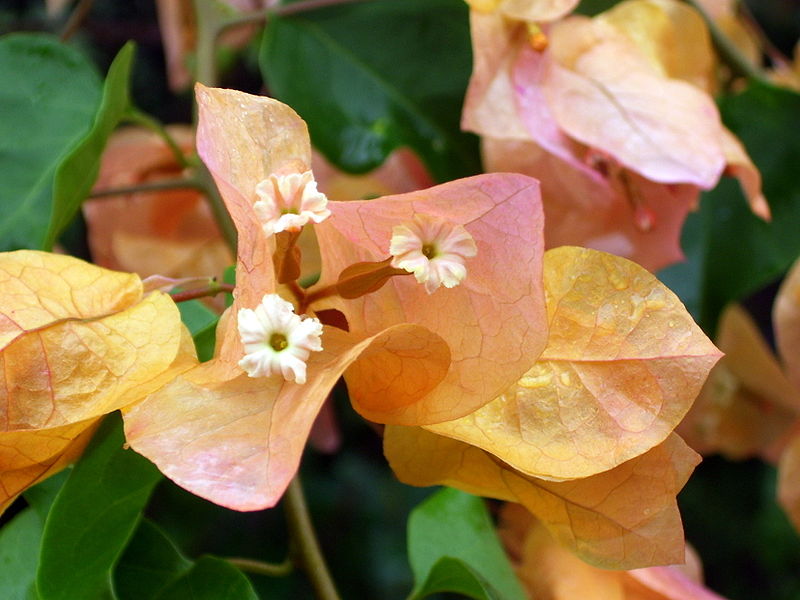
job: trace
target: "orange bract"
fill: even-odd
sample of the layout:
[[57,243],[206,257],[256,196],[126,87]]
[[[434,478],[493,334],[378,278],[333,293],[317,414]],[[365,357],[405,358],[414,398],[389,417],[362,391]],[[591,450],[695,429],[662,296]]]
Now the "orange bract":
[[683,418],[720,354],[695,323],[676,296],[647,271],[630,261],[588,249],[562,247],[545,253],[544,278],[550,335],[544,352],[520,380],[491,403],[462,419],[428,427],[431,431],[477,445],[528,475],[553,479],[584,477],[611,469],[662,442]]
[[31,251],[19,251],[0,255],[0,285],[4,290],[0,307],[0,367],[5,371],[4,384],[0,389],[0,413],[3,417],[0,445],[7,449],[2,454],[6,501],[25,487],[73,461],[88,440],[88,434],[78,439],[100,416],[124,406],[155,389],[189,365],[195,350],[173,302],[161,291],[143,295],[141,280],[135,275],[109,271],[74,258]]
[[328,202],[332,217],[315,227],[320,244],[323,274],[318,288],[337,281],[341,271],[355,262],[387,259],[392,228],[422,212],[466,226],[480,247],[464,285],[440,290],[430,297],[414,281],[402,276],[367,296],[349,301],[329,299],[312,304],[311,309],[339,308],[347,322],[348,332],[326,324],[321,335],[323,350],[309,357],[306,384],[299,385],[276,378],[248,378],[238,365],[244,353],[235,322],[240,308],[254,308],[265,294],[282,293],[273,274],[274,237],[266,237],[254,211],[256,184],[273,174],[303,173],[309,169],[311,155],[306,125],[290,108],[272,99],[198,86],[199,119],[198,150],[213,175],[239,232],[235,301],[219,324],[216,358],[185,372],[126,413],[126,435],[131,446],[155,462],[169,477],[198,495],[240,511],[275,505],[297,468],[311,424],[334,383],[345,370],[356,407],[374,420],[419,423],[452,418],[481,405],[518,378],[544,346],[546,327],[541,282],[541,215],[537,183],[523,176],[485,176],[446,184],[423,191],[364,202]]
[[707,28],[696,11],[675,0],[628,0],[591,19],[577,14],[548,25],[545,31],[550,43],[546,52],[531,48],[525,24],[474,11],[471,17],[474,65],[461,126],[482,135],[486,171],[514,171],[541,178],[549,248],[564,244],[578,244],[623,255],[654,271],[682,258],[679,243],[681,224],[698,200],[700,190],[714,188],[723,172],[738,177],[756,215],[769,219],[769,210],[760,188],[760,176],[737,140],[723,127],[710,92],[715,70]]
[[558,545],[546,529],[518,504],[508,504],[503,507],[500,517],[500,534],[518,574],[530,597],[554,600],[573,600],[577,598],[589,600],[722,600],[702,585],[699,560],[690,547],[686,547],[686,565],[661,566],[625,571],[603,570],[584,563]]
[[680,562],[683,558],[683,535],[675,497],[700,459],[675,434],[649,451],[609,471],[581,479],[558,482],[526,476],[478,448],[419,428],[390,426],[385,431],[384,452],[400,481],[417,486],[448,485],[476,494],[521,503],[542,522],[558,542],[589,563],[606,568],[626,569]]

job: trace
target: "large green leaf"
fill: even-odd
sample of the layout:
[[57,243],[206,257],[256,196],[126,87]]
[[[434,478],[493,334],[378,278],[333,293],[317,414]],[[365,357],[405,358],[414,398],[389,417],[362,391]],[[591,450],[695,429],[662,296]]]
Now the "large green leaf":
[[478,573],[461,560],[448,557],[442,557],[431,568],[425,580],[409,598],[409,600],[419,600],[431,595],[443,592],[457,593],[476,600],[499,600],[503,597]]
[[259,600],[248,579],[237,569],[224,560],[206,556],[200,558],[188,572],[157,596],[157,600]]
[[28,504],[39,514],[42,524],[46,521],[49,512],[57,496],[71,473],[72,465],[30,488],[24,491],[23,495]]
[[480,600],[497,599],[512,600],[525,600],[525,595],[501,546],[483,502],[480,498],[452,489],[446,488],[427,499],[412,512],[408,525],[408,543],[409,557],[416,584],[411,598],[418,599],[435,592],[448,591],[458,592]]
[[49,512],[44,531],[37,580],[37,588],[42,600],[90,600],[111,597],[111,569],[126,546],[141,517],[141,512],[160,477],[158,470],[148,461],[134,452],[123,448],[124,441],[120,417],[115,414],[108,416],[94,437],[82,459],[76,464]]
[[100,81],[93,67],[79,52],[60,43],[54,37],[37,34],[14,34],[0,38],[0,107],[0,172],[4,181],[0,193],[0,250],[27,248],[45,248],[52,206],[53,185],[59,163],[91,127],[100,98]]
[[192,563],[184,557],[161,529],[149,520],[144,519],[140,523],[133,537],[124,552],[114,570],[114,590],[119,600],[154,600],[171,584],[183,575],[192,567]]
[[38,562],[39,544],[42,532],[42,521],[36,511],[32,508],[28,508],[16,515],[12,521],[0,529],[0,598],[7,600],[26,600],[32,592],[36,576],[36,570]]
[[467,6],[462,0],[375,0],[302,13],[296,16],[271,20],[266,30],[261,51],[261,67],[269,90],[279,99],[290,105],[307,121],[313,143],[334,163],[347,171],[363,172],[379,166],[392,150],[401,146],[410,146],[421,156],[437,179],[446,180],[476,173],[480,170],[476,138],[460,131],[459,123],[462,103],[471,69],[471,58]]
[[772,222],[764,222],[751,213],[736,182],[726,179],[716,189],[702,196],[699,214],[692,215],[684,231],[683,244],[688,261],[662,272],[659,276],[689,304],[694,306],[704,328],[713,332],[721,309],[730,301],[741,299],[781,276],[800,253],[800,180],[797,169],[800,164],[800,137],[796,133],[800,110],[800,94],[752,82],[744,93],[724,98],[720,104],[724,122],[743,142],[763,177],[765,194],[772,210]]
[[90,192],[98,174],[102,152],[110,135],[131,106],[130,93],[130,77],[134,54],[134,45],[129,41],[119,52],[110,67],[105,82],[100,105],[91,128],[85,135],[60,163],[56,169],[53,193],[53,206],[45,246],[49,250],[60,234],[69,224]]

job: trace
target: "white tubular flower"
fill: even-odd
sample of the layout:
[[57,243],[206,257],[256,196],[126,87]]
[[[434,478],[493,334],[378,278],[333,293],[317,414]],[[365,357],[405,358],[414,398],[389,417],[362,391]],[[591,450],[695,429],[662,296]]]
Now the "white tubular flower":
[[243,308],[238,311],[238,327],[245,354],[238,364],[252,377],[270,376],[278,372],[286,380],[302,384],[306,383],[306,363],[311,351],[322,351],[321,336],[323,331],[321,322],[317,318],[297,316],[294,312],[294,307],[276,294],[267,294],[254,310]]
[[293,173],[286,175],[271,175],[256,186],[256,193],[259,199],[254,203],[254,209],[266,235],[269,236],[285,230],[298,231],[310,220],[317,224],[329,217],[331,213],[327,208],[327,197],[318,190],[311,170],[303,173]]
[[389,253],[394,257],[391,263],[393,267],[403,269],[413,274],[418,282],[424,284],[427,292],[431,294],[442,285],[450,289],[465,279],[466,275],[465,259],[477,255],[477,247],[473,238],[463,226],[425,215],[416,215],[411,223],[393,227]]

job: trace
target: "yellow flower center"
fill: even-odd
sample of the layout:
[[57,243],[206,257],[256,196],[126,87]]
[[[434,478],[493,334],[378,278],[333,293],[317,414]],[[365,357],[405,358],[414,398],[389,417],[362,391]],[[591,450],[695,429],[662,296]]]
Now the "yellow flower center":
[[437,250],[435,244],[423,244],[422,249],[421,247],[421,252],[426,258],[430,260],[434,258],[437,254]]
[[277,332],[272,334],[269,341],[269,345],[277,352],[280,352],[284,350],[288,347],[288,341],[285,335]]

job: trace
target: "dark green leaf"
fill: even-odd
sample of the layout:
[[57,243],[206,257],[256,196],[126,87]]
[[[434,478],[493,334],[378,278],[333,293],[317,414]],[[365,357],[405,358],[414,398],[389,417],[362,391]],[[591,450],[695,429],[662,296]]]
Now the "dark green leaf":
[[18,515],[0,530],[0,598],[7,600],[26,600],[34,585],[38,560],[40,540],[42,533],[42,521],[36,511],[32,508],[27,508]]
[[270,21],[266,30],[261,52],[261,68],[270,91],[278,98],[291,106],[307,121],[312,141],[334,164],[347,171],[364,172],[379,166],[391,151],[402,146],[409,146],[420,155],[438,180],[442,181],[476,173],[480,170],[476,138],[459,130],[460,112],[471,68],[471,58],[467,6],[462,0],[380,0],[334,7]]
[[[481,594],[473,598],[502,598],[506,600],[525,600],[525,595],[501,546],[484,504],[480,498],[452,489],[446,488],[427,499],[412,512],[408,525],[408,543],[409,557],[416,584],[412,597],[419,598],[438,590],[425,586],[451,579],[468,589],[481,590]],[[489,582],[496,592],[490,592],[482,582]],[[440,563],[446,557],[454,560]]]
[[183,556],[162,530],[145,518],[140,523],[134,535],[119,561],[114,571],[114,589],[119,600],[154,600],[169,585],[188,571],[193,564]]
[[190,300],[192,301],[181,302],[177,304],[180,312],[182,321],[194,336],[217,322],[218,316],[198,300]]
[[689,262],[674,267],[661,274],[662,279],[686,299],[698,306],[701,323],[707,331],[713,331],[722,308],[729,302],[743,298],[781,276],[800,253],[800,236],[797,231],[800,220],[800,180],[797,175],[797,166],[800,162],[800,136],[786,134],[795,130],[800,116],[800,94],[752,82],[746,91],[738,95],[724,98],[721,104],[723,120],[742,141],[761,172],[764,182],[764,192],[772,209],[773,219],[768,224],[752,214],[736,182],[724,179],[715,190],[703,195],[699,213],[691,218],[684,233],[683,244]]
[[502,598],[487,581],[465,563],[459,559],[444,557],[436,562],[428,574],[427,578],[419,589],[409,600],[419,600],[436,593],[447,592],[457,593],[476,600],[498,600]]
[[72,467],[68,467],[34,486],[26,490],[23,494],[25,499],[36,511],[39,515],[43,524],[45,522],[50,509],[60,491],[68,478],[71,471]]
[[3,217],[0,227],[0,250],[27,248],[45,248],[52,207],[53,187],[57,168],[66,155],[90,129],[100,98],[100,81],[94,69],[79,52],[60,43],[51,36],[32,34],[14,34],[0,38],[0,78],[5,83],[0,90],[0,171],[3,175],[3,188],[0,192],[0,211]]
[[158,596],[158,600],[259,600],[246,576],[227,562],[223,560],[207,556],[200,558],[190,570]]
[[130,450],[125,450],[120,417],[116,414],[108,416],[94,437],[82,459],[77,463],[50,510],[45,526],[37,580],[37,587],[42,600],[92,600],[110,596],[110,573],[113,565],[127,544],[141,516],[141,512],[160,477],[158,470],[147,460]]
[[130,41],[119,52],[110,67],[105,81],[101,102],[92,126],[88,132],[59,164],[56,170],[53,194],[53,208],[45,246],[49,250],[62,231],[66,228],[93,186],[99,170],[101,156],[109,136],[116,127],[130,106],[130,76],[134,53],[134,45]]
[[[227,267],[223,274],[223,282],[235,286],[236,282],[236,269],[235,265],[230,265],[232,266]],[[226,293],[225,298],[225,303],[226,307],[230,307],[233,303],[233,298],[232,294]]]
[[216,328],[219,317],[198,300],[178,303],[179,308],[183,322],[186,324],[193,336],[199,359],[202,361],[208,361],[213,355],[216,339]]

